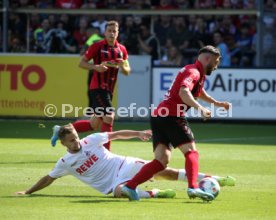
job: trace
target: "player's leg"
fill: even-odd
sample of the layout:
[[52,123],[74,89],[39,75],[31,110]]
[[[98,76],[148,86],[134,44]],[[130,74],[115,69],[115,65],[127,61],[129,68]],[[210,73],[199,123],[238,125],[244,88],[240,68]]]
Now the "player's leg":
[[[126,192],[124,189],[124,184],[136,175],[140,170],[146,163],[146,161],[142,160],[142,159],[130,157],[126,157],[119,170],[114,181],[114,186],[116,186],[115,190],[113,187],[113,193],[115,197],[122,197],[123,194],[125,196],[123,197],[133,198],[129,200],[139,200],[138,192],[136,189],[131,191],[132,192]],[[122,186],[120,187],[118,189],[118,186]]]
[[90,131],[97,130],[100,125],[102,122],[102,117],[104,114],[104,108],[105,104],[103,100],[104,100],[105,96],[102,90],[98,90],[97,89],[93,90],[90,90],[91,106],[90,105],[91,115],[90,120],[78,120],[73,123],[72,123],[77,132],[85,132]]
[[[112,114],[105,115],[101,118],[103,118],[101,128],[101,132],[112,132],[113,128],[113,124],[115,115],[114,113],[110,113]],[[104,144],[104,147],[110,151],[111,149],[111,143],[109,140],[109,142]]]
[[151,117],[151,127],[153,135],[152,139],[153,139],[154,154],[155,158],[155,159],[143,166],[141,170],[121,189],[130,196],[129,198],[130,200],[135,199],[139,196],[135,193],[135,191],[136,187],[140,184],[148,180],[153,177],[153,175],[165,169],[170,159],[171,153],[168,140],[166,139],[166,135],[162,133],[163,132],[159,129],[163,126],[159,126],[162,124],[162,118],[160,117]]
[[205,200],[210,200],[214,199],[213,195],[206,193],[199,189],[197,182],[198,172],[199,172],[198,157],[198,152],[197,152],[193,134],[190,128],[186,119],[182,117],[167,117],[167,127],[169,127],[166,133],[168,137],[174,148],[179,148],[183,154],[185,158],[185,162],[184,167],[185,167],[188,184],[188,195],[190,198],[199,197]]
[[210,201],[214,199],[214,196],[211,194],[203,191],[198,187],[197,180],[199,166],[198,165],[198,152],[196,151],[195,144],[194,142],[191,143],[183,144],[177,147],[181,150],[181,151],[186,159],[185,162],[185,166],[186,174],[188,182],[188,188],[187,193],[190,198],[194,198],[198,197],[206,201]]
[[[155,159],[145,165],[140,171],[140,172],[135,175],[123,188],[126,192],[130,194],[131,192],[134,196],[135,194],[135,190],[138,185],[148,180],[153,177],[153,175],[165,169],[170,159],[171,153],[171,151],[169,147],[169,140],[168,140],[165,132],[162,128],[167,126],[165,125],[164,127],[164,120],[166,120],[162,117],[151,117],[151,129],[153,134],[152,138],[153,142],[154,154]],[[131,197],[130,200],[132,199]]]
[[183,153],[184,154],[186,159],[185,168],[188,181],[189,188],[198,188],[197,182],[198,168],[198,153],[196,150],[196,146],[195,146],[193,134],[187,123],[186,119],[182,117],[167,117],[160,120],[163,122],[160,126],[161,132],[165,134],[169,141],[173,146],[174,148],[178,147]]
[[[158,189],[153,189],[149,191],[142,190],[138,188],[136,190],[139,197],[140,198],[174,198],[176,195],[175,191],[171,189],[162,190]],[[128,197],[122,193],[122,187],[125,185],[121,184],[120,183],[115,189],[113,193],[114,197],[117,198]]]
[[188,187],[191,188],[198,188],[197,182],[197,178],[199,169],[198,162],[198,153],[196,149],[194,141],[190,143],[183,144],[179,146],[178,147],[183,154],[186,160],[185,161],[185,166],[186,174],[188,182]]
[[96,130],[101,126],[103,121],[102,117],[97,117],[95,114],[91,116],[90,120],[90,124],[93,129]]
[[96,130],[98,129],[99,125],[101,122],[101,118],[97,117],[93,114],[94,115],[91,115],[90,119],[78,120],[72,123],[72,124],[78,133],[86,132]]
[[139,185],[145,182],[153,177],[155,173],[159,172],[162,170],[164,170],[168,163],[171,155],[171,151],[165,145],[161,144],[158,144],[154,152],[155,156],[155,159],[150,162],[149,162],[143,166],[139,172],[126,184],[126,186],[132,189],[134,189]]
[[[117,188],[113,189],[113,193],[115,197],[121,197],[125,194],[122,191],[123,184],[135,176],[141,169],[145,164],[149,162],[138,158],[127,157],[123,163],[114,181],[114,184]],[[139,198],[174,198],[176,194],[174,190],[170,189],[162,190],[158,189],[154,189],[149,191],[142,190],[137,187],[136,192]]]
[[[105,90],[99,90],[97,96],[97,107],[99,110],[96,114],[100,113],[101,118],[102,116],[101,132],[112,132],[113,128],[113,124],[115,116],[114,108],[112,106],[112,94],[109,92]],[[104,147],[109,150],[111,150],[111,142],[107,142],[109,143],[104,144]]]
[[[154,175],[154,179],[157,180],[162,180],[181,181],[187,181],[187,177],[185,169],[178,169],[167,167],[166,169]],[[197,183],[198,182],[204,178],[207,177],[211,177],[217,180],[221,187],[226,186],[234,186],[236,181],[234,177],[230,176],[223,177],[204,173],[198,173],[197,179]]]

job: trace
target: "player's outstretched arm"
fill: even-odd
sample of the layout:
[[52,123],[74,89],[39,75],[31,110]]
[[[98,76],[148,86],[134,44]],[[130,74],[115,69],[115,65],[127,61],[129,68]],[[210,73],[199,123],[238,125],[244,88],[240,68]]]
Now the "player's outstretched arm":
[[110,132],[108,133],[109,137],[109,140],[124,139],[139,138],[143,141],[146,141],[150,139],[152,135],[152,134],[151,130],[140,131],[126,130],[121,130],[119,131]]
[[20,191],[15,193],[17,195],[19,195],[32,194],[32,193],[42,189],[48,186],[55,180],[57,179],[51,177],[48,175],[43,177],[40,180],[29,189],[24,191]]

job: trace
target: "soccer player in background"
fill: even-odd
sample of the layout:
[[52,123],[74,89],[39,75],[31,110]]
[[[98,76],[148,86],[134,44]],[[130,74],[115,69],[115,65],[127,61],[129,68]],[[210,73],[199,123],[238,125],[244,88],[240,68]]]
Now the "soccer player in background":
[[200,111],[205,119],[211,118],[211,111],[201,105],[195,98],[199,98],[218,107],[222,107],[228,110],[231,104],[228,102],[220,102],[208,95],[203,86],[206,76],[211,74],[219,65],[221,57],[219,49],[209,45],[200,49],[197,59],[195,63],[187,65],[180,70],[172,85],[165,96],[164,100],[160,103],[151,116],[151,127],[153,135],[154,160],[144,165],[140,171],[129,181],[125,185],[122,189],[123,193],[128,196],[130,200],[139,200],[139,196],[135,190],[138,185],[150,179],[155,174],[165,169],[170,159],[172,150],[171,146],[175,148],[179,148],[185,158],[185,168],[188,181],[188,188],[187,193],[190,198],[198,197],[204,200],[209,201],[213,200],[214,196],[201,190],[198,186],[197,179],[199,167],[198,162],[199,155],[195,144],[195,140],[192,132],[185,117],[185,112],[191,107]]
[[[67,154],[58,160],[54,169],[47,175],[42,178],[28,190],[17,192],[18,195],[31,194],[48,186],[53,183],[56,179],[67,175],[71,175],[93,188],[102,193],[105,194],[113,193],[114,197],[122,197],[121,189],[124,183],[133,177],[147,161],[137,158],[121,156],[112,153],[102,146],[111,140],[120,139],[140,138],[141,140],[146,141],[151,137],[151,131],[140,131],[124,130],[112,132],[96,133],[90,135],[80,140],[77,132],[71,123],[64,126],[60,127],[58,135],[61,142],[67,149]],[[154,189],[149,191],[138,190],[139,197],[144,198],[171,198],[175,197],[175,192],[170,189],[164,190]],[[185,170],[179,170],[171,168],[168,168],[154,176],[158,179],[177,180],[183,181],[186,180]],[[218,181],[221,186],[232,186],[235,184],[230,177],[225,177],[211,176]],[[208,175],[199,172],[198,181]]]
[[[117,39],[119,32],[119,25],[117,21],[107,21],[105,32],[105,39],[92,44],[86,51],[82,58],[78,66],[87,70],[94,70],[90,84],[90,88],[92,99],[92,104],[93,114],[90,120],[79,120],[73,123],[73,125],[78,132],[85,132],[95,130],[101,125],[101,132],[111,132],[113,127],[114,116],[114,110],[112,107],[112,103],[113,93],[117,79],[118,72],[120,68],[124,75],[129,75],[131,69],[128,62],[128,54],[126,48],[117,41]],[[52,146],[55,146],[58,138],[58,134],[59,126],[54,126],[54,133],[51,139]],[[105,147],[110,151],[110,142],[105,143]],[[88,62],[93,59],[93,64]]]

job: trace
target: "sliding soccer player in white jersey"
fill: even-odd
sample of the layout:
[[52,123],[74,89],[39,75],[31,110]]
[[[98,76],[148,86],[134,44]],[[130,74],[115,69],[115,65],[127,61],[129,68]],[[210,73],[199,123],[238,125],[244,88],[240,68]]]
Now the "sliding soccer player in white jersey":
[[[61,127],[58,134],[62,144],[67,148],[67,154],[58,160],[54,169],[47,175],[42,178],[28,190],[17,192],[17,195],[31,194],[48,186],[58,178],[67,175],[72,175],[86,184],[104,194],[113,193],[114,197],[122,197],[121,190],[122,185],[133,177],[147,161],[137,158],[121,156],[112,153],[105,148],[103,144],[116,139],[124,139],[139,138],[145,142],[151,138],[151,131],[138,131],[124,130],[112,132],[96,133],[88,136],[80,140],[78,134],[72,125],[72,123]],[[164,190],[155,189],[150,191],[138,190],[138,193],[141,198],[171,198],[175,197],[175,193],[172,189]],[[183,181],[186,180],[185,171],[169,168],[168,168],[154,176],[158,179],[179,180]],[[213,176],[222,185],[234,185],[235,183],[231,177],[221,177]],[[207,175],[204,174],[199,174],[199,179],[201,179]]]

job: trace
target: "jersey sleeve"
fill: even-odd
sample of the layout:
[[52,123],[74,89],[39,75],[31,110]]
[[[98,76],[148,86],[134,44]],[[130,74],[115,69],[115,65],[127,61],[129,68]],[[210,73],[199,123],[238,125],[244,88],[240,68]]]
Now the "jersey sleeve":
[[184,76],[180,84],[180,87],[184,86],[188,88],[190,89],[188,90],[192,91],[193,88],[198,79],[197,74],[191,71],[185,71],[184,74]]
[[98,44],[96,43],[94,44],[93,44],[90,46],[89,46],[84,55],[87,60],[95,59],[93,58],[96,56],[98,49]]
[[121,47],[123,54],[123,60],[128,60],[128,53],[125,47],[123,45],[122,48]]
[[54,168],[48,175],[53,178],[57,178],[68,175],[69,173],[65,168],[65,163],[62,158],[61,158],[56,164]]
[[83,139],[82,138],[81,144],[85,146],[85,145],[93,147],[102,147],[102,145],[108,142],[109,142],[109,137],[107,132],[103,132],[105,133],[95,133],[88,136]]

